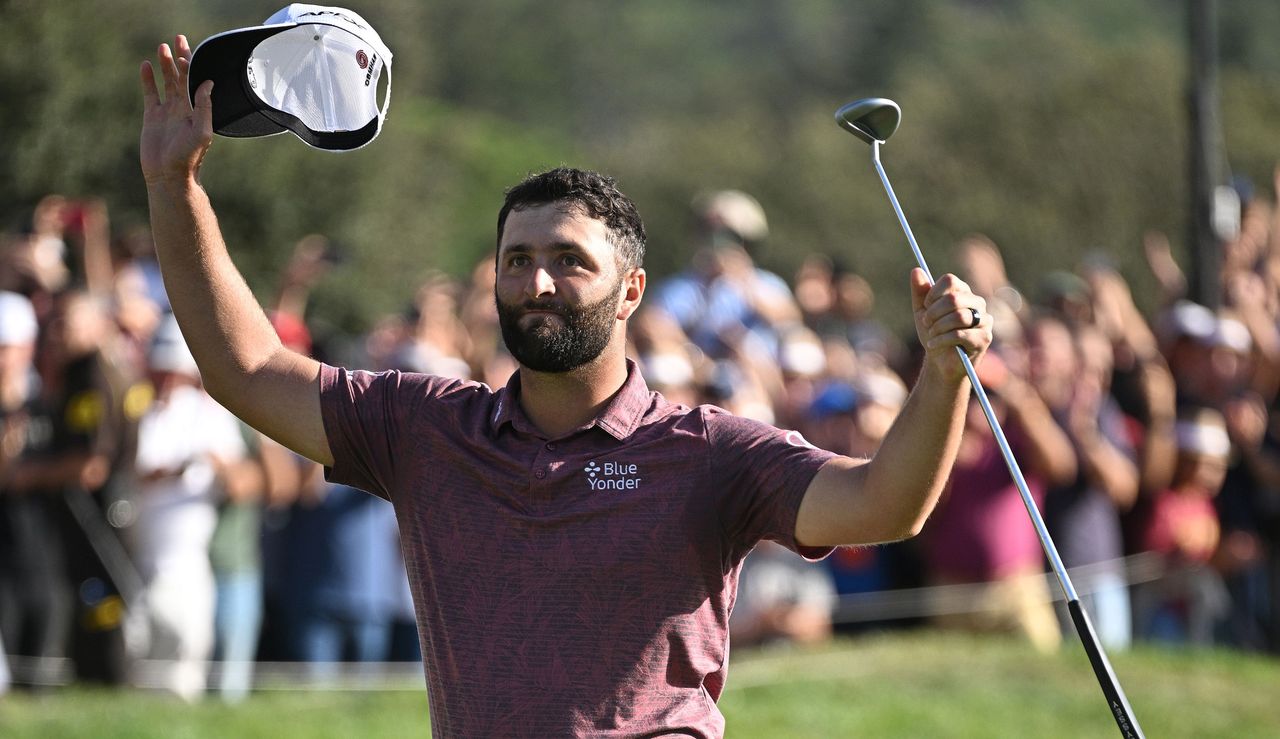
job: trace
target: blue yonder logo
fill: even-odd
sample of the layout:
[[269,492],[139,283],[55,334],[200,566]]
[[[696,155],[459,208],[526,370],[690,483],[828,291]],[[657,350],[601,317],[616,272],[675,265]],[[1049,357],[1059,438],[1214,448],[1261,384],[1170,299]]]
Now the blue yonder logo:
[[641,481],[637,464],[605,460],[602,464],[592,459],[583,469],[587,475],[589,487],[593,490],[633,490],[638,488]]

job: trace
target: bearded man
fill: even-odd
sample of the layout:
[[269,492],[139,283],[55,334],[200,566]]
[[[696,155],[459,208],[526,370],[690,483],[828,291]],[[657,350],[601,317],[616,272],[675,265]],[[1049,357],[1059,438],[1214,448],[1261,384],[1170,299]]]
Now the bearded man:
[[428,676],[432,734],[437,737],[556,736],[722,736],[725,723],[715,704],[726,681],[729,618],[742,559],[762,539],[774,540],[812,559],[824,556],[836,545],[885,542],[915,535],[933,508],[955,457],[970,388],[955,346],[978,360],[992,341],[984,303],[953,275],[930,285],[921,269],[910,275],[916,326],[927,353],[918,384],[873,460],[856,460],[813,448],[797,434],[737,417],[716,408],[675,406],[650,390],[625,351],[627,322],[645,295],[644,228],[634,205],[607,176],[565,167],[533,176],[509,190],[498,219],[495,293],[506,343],[521,366],[504,387],[396,371],[375,374],[325,365],[283,347],[228,254],[197,172],[212,139],[210,82],[199,85],[192,104],[186,95],[190,48],[179,36],[176,53],[160,47],[161,91],[149,61],[141,69],[145,108],[141,153],[157,250],[172,305],[211,394],[253,427],[326,467],[329,478],[390,499],[396,510]]

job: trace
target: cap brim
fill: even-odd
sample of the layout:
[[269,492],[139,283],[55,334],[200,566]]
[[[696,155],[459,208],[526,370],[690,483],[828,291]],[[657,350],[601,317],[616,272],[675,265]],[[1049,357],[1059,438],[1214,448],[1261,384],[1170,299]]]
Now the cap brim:
[[193,103],[197,89],[205,80],[212,80],[213,130],[218,134],[230,137],[257,137],[278,134],[290,129],[267,116],[262,103],[253,92],[246,76],[247,62],[252,52],[263,40],[295,25],[291,23],[230,31],[208,38],[198,46],[192,57],[189,78],[189,95]]
[[335,151],[345,151],[359,148],[370,142],[378,134],[380,121],[375,117],[360,129],[350,131],[328,132],[320,132],[310,129],[298,118],[285,112],[267,107],[259,112],[265,118],[293,133],[306,143],[316,148]]

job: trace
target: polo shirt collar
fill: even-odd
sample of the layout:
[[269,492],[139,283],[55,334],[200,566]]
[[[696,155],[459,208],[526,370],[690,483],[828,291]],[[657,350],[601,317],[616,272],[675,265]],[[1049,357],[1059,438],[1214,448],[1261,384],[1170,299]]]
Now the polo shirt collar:
[[[627,378],[620,390],[609,401],[598,416],[583,428],[596,426],[620,441],[630,436],[639,425],[650,404],[650,392],[636,363],[628,357],[627,362]],[[515,371],[505,386],[497,395],[493,418],[494,431],[509,423],[520,431],[533,431],[534,427],[524,414],[519,405],[520,387],[520,371]]]
[[639,425],[650,404],[650,391],[636,363],[628,357],[627,362],[627,378],[622,387],[608,403],[594,423],[620,441],[630,436]]

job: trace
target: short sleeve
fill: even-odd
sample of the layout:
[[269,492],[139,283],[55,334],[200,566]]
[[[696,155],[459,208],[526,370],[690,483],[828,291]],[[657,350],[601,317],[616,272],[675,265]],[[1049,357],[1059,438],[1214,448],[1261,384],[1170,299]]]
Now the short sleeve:
[[457,438],[476,438],[490,411],[494,395],[484,384],[433,375],[395,371],[376,373],[322,365],[320,377],[320,404],[326,436],[335,463],[325,471],[327,480],[355,487],[391,501],[413,471],[434,462],[445,445],[457,442]]
[[320,384],[321,409],[327,439],[334,458],[333,466],[325,470],[327,480],[362,489],[390,501],[395,486],[398,451],[406,434],[406,417],[412,410],[412,393],[406,386],[406,379],[416,376],[394,371],[375,373],[322,365]]
[[831,552],[832,548],[803,547],[795,539],[795,527],[799,509],[811,481],[821,467],[837,455],[812,446],[796,431],[781,430],[763,423],[735,416],[717,408],[707,407],[703,409],[710,447],[710,473],[714,482],[721,525],[733,548],[735,558],[743,556],[762,539],[773,540],[809,559],[820,559]]

